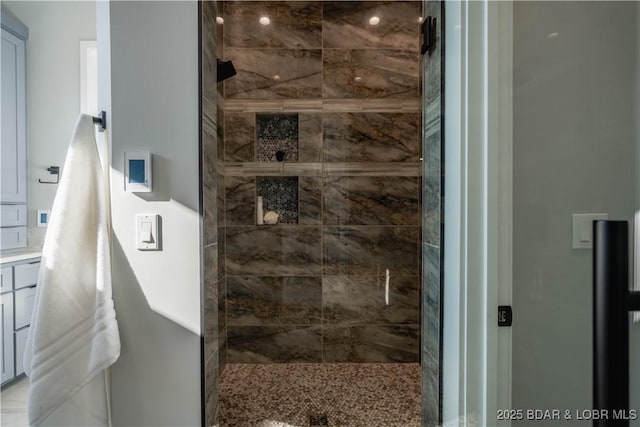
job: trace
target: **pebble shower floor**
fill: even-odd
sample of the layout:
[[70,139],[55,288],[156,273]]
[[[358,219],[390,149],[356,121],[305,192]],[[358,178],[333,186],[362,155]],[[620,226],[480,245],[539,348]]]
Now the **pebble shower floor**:
[[326,415],[329,426],[369,427],[417,427],[421,426],[420,409],[420,390],[421,376],[419,363],[398,364],[356,363],[335,364],[227,364],[220,380],[220,427],[310,427],[310,418]]

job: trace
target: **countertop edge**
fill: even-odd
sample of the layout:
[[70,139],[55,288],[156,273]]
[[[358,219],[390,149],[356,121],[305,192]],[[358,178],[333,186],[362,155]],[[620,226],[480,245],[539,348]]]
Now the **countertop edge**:
[[27,249],[22,251],[16,252],[0,253],[0,263],[3,264],[21,261],[41,257],[42,253],[41,250],[35,249]]

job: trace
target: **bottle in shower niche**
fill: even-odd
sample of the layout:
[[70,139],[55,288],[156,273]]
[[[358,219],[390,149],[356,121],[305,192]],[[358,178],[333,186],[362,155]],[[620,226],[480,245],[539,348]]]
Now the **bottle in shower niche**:
[[263,225],[264,223],[263,203],[263,199],[262,195],[257,197],[256,210],[256,221],[257,225]]

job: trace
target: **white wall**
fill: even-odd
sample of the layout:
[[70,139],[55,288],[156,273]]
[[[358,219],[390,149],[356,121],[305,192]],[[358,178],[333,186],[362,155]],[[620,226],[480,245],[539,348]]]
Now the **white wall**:
[[36,210],[41,209],[50,209],[57,189],[56,185],[39,184],[37,179],[49,180],[53,178],[46,170],[50,165],[62,166],[70,138],[80,110],[80,40],[96,40],[95,1],[3,1],[2,6],[29,27],[29,39],[27,43],[27,112],[28,134],[28,200],[29,246],[41,247],[46,229],[36,227]]
[[[107,111],[112,148],[113,274],[114,297],[122,342],[121,358],[114,364],[112,380],[114,426],[197,426],[201,421],[200,376],[200,249],[198,178],[198,73],[197,3],[193,1],[171,2],[115,2],[98,2],[97,10],[98,28],[100,107]],[[124,192],[122,175],[124,150],[147,150],[153,154],[153,192],[139,195]],[[162,216],[163,251],[143,252],[134,249],[135,213],[158,213]],[[110,47],[110,58],[103,56]]]
[[[588,409],[592,407],[592,312],[591,251],[571,249],[571,214],[607,212],[610,219],[631,219],[635,208],[636,192],[636,101],[638,36],[637,2],[514,2],[514,85],[513,198],[514,202],[513,281],[513,409]],[[555,423],[530,421],[531,426],[568,425],[566,419]],[[574,424],[591,425],[591,420]]]

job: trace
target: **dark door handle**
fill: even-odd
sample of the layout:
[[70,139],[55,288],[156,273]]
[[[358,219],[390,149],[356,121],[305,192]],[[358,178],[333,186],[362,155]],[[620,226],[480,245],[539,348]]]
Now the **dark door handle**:
[[433,52],[435,48],[437,35],[437,30],[436,32],[437,25],[437,21],[435,17],[428,16],[423,22],[421,27],[421,31],[423,35],[423,43],[421,47],[421,52],[423,55],[427,52],[430,57]]
[[629,256],[628,225],[627,221],[596,220],[593,225],[593,408],[597,410],[607,410],[608,417],[593,418],[593,427],[628,427],[630,421],[636,414],[629,411],[629,312],[640,309],[640,293],[629,291]]

